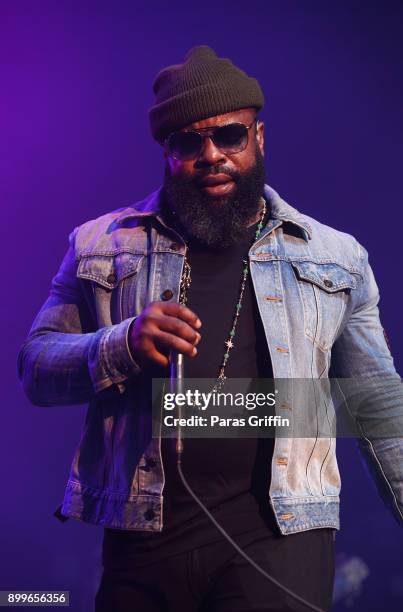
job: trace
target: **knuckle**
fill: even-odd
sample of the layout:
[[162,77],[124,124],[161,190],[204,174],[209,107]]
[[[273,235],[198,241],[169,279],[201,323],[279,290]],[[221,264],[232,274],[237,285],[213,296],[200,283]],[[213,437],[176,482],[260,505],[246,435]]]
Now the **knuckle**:
[[138,340],[143,341],[148,337],[148,334],[146,329],[143,325],[136,330],[136,338],[137,336]]

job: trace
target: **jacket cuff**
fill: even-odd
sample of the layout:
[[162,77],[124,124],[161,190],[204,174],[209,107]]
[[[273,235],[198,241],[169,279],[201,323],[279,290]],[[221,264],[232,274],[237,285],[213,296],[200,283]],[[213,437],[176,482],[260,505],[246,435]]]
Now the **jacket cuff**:
[[95,391],[99,391],[113,384],[117,384],[121,392],[125,388],[120,384],[130,376],[139,374],[141,369],[134,359],[130,351],[129,344],[129,333],[131,324],[135,321],[137,317],[131,317],[118,324],[107,327],[100,340],[99,351],[99,359],[103,376],[96,384],[94,380]]

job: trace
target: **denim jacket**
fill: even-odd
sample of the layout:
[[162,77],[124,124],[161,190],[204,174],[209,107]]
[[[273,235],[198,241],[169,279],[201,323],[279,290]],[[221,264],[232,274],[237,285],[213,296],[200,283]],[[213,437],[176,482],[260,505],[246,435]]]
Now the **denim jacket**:
[[[131,207],[114,211],[76,227],[70,236],[70,246],[53,281],[50,295],[37,316],[18,357],[19,377],[32,404],[46,406],[88,403],[86,417],[72,463],[63,501],[56,514],[61,521],[70,517],[111,528],[150,531],[163,530],[164,473],[160,439],[151,436],[150,400],[140,367],[134,361],[128,346],[128,327],[150,302],[164,299],[179,300],[179,287],[186,245],[180,235],[166,225],[160,214],[162,188]],[[387,375],[396,380],[396,395],[392,409],[389,402],[383,410],[403,410],[400,383],[378,314],[379,293],[365,250],[352,236],[325,225],[291,207],[267,184],[264,194],[272,213],[260,236],[249,250],[250,273],[267,341],[274,378],[354,378]],[[271,481],[268,497],[282,535],[320,527],[339,528],[339,504],[340,478],[337,464],[334,437],[292,438],[276,438],[270,469]],[[403,516],[402,438],[374,439],[363,437],[359,444],[384,499],[400,522]],[[275,408],[280,415],[290,417],[294,407],[285,403]]]

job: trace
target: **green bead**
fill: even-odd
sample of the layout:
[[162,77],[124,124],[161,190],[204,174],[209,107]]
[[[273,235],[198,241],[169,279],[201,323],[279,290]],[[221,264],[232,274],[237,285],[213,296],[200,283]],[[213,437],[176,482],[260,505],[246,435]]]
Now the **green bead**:
[[235,330],[231,330],[229,333],[230,336],[235,336]]

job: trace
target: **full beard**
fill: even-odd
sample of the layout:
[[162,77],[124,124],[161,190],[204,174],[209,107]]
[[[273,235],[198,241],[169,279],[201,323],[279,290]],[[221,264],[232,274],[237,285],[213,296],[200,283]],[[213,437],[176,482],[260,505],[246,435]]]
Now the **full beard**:
[[195,239],[211,248],[222,249],[239,242],[244,238],[247,225],[254,219],[261,206],[260,200],[263,194],[266,175],[263,156],[257,147],[254,167],[243,173],[235,172],[224,165],[209,168],[208,173],[213,174],[224,173],[230,175],[235,184],[234,190],[227,195],[214,198],[202,192],[195,179],[190,179],[182,175],[175,176],[171,174],[170,167],[166,163],[163,194],[163,208],[167,221],[175,225],[177,230],[188,240]]

